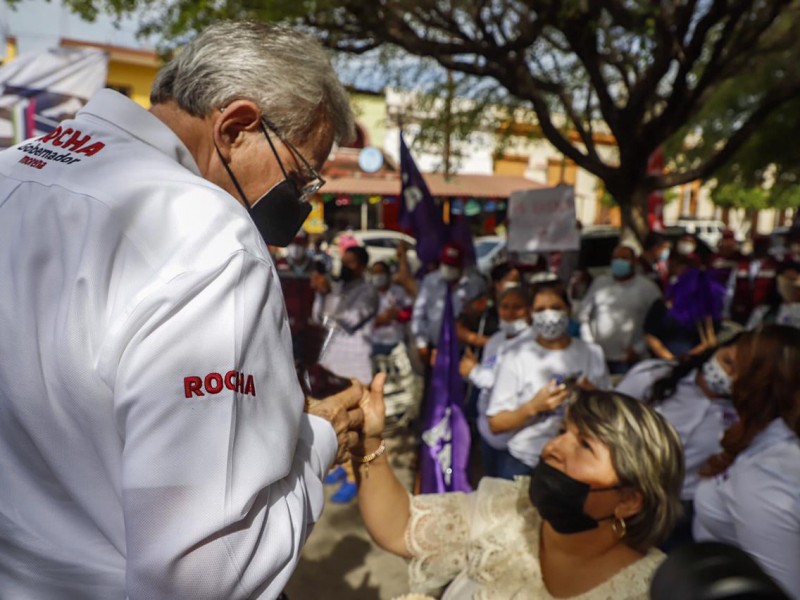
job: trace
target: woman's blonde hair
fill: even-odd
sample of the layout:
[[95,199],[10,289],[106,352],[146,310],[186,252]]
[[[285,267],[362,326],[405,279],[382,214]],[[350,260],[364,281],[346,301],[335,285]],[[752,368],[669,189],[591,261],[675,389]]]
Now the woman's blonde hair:
[[598,391],[579,391],[567,409],[566,420],[573,424],[583,435],[597,439],[608,447],[613,467],[622,485],[631,487],[642,495],[643,503],[641,511],[625,520],[627,532],[624,542],[641,553],[662,542],[668,537],[681,513],[680,493],[684,477],[684,461],[682,445],[674,428],[662,416],[646,405],[628,396],[616,392]]

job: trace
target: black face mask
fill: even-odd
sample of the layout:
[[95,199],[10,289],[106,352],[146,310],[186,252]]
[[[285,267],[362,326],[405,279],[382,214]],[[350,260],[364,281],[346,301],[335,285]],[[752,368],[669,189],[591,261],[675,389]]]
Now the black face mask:
[[356,272],[351,268],[342,264],[340,271],[339,279],[345,283],[352,281],[356,278]]
[[277,184],[247,209],[262,237],[267,244],[280,247],[286,247],[292,242],[311,211],[311,204],[300,199],[300,195],[295,185],[291,180],[285,179]]
[[532,474],[529,489],[530,500],[543,519],[549,523],[559,533],[566,534],[582,532],[597,528],[600,521],[616,518],[613,514],[596,520],[582,512],[589,493],[593,492],[620,489],[622,486],[592,489],[590,485],[575,479],[547,464],[544,460],[540,459]]
[[297,233],[311,211],[311,205],[301,199],[297,186],[290,179],[285,179],[278,183],[252,204],[248,202],[244,193],[237,180],[218,148],[215,146],[218,156],[242,199],[244,200],[249,214],[264,241],[269,245],[284,247],[288,246],[294,239]]

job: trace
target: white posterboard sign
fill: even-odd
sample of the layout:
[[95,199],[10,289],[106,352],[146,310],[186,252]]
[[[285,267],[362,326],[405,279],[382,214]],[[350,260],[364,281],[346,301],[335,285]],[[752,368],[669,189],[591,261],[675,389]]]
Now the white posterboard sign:
[[574,188],[566,186],[522,191],[512,193],[509,199],[508,217],[508,251],[513,252],[534,252],[576,250],[580,248],[580,236],[577,227]]

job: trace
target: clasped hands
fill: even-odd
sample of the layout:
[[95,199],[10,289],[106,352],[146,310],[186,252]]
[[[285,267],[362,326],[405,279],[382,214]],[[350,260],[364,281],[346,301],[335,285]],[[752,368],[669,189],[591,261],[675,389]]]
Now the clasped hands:
[[311,399],[306,405],[306,412],[324,419],[331,423],[337,438],[338,445],[336,463],[342,463],[350,459],[352,453],[358,456],[366,455],[365,449],[374,446],[375,440],[379,440],[384,429],[385,409],[383,399],[383,390],[386,374],[380,373],[373,378],[371,385],[367,387],[356,379],[351,379],[352,385],[343,391],[320,400]]

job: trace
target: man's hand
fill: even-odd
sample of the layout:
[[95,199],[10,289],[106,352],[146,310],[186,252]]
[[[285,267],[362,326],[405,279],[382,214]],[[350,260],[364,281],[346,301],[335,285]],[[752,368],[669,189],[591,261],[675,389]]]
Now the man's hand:
[[[323,418],[330,422],[337,436],[338,448],[336,458],[336,463],[342,463],[350,459],[350,452],[359,442],[359,434],[364,424],[364,412],[359,405],[365,393],[369,393],[358,380],[352,379],[353,384],[345,390],[339,393],[321,400],[311,400],[307,405],[307,413]],[[381,401],[382,399],[382,384],[381,386]]]

